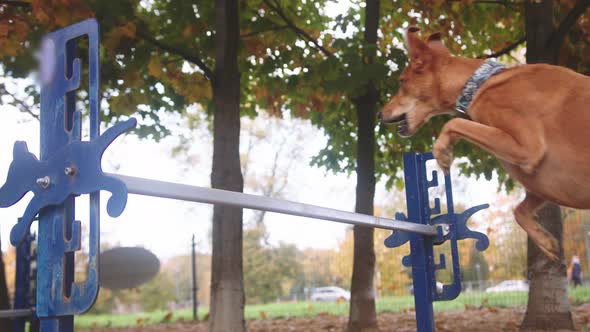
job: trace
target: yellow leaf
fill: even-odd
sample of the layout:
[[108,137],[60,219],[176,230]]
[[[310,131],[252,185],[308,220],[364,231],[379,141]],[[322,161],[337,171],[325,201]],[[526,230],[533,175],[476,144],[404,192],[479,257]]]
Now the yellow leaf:
[[121,31],[121,35],[130,38],[135,38],[136,34],[136,27],[135,23],[131,22],[128,22],[128,23],[124,25],[119,28]]
[[498,313],[499,311],[497,308],[493,307],[487,307],[488,311],[492,313]]
[[121,37],[119,30],[120,29],[115,29],[107,33],[103,41],[103,44],[110,55],[114,54],[114,52],[117,48],[119,44]]
[[10,28],[8,23],[4,21],[1,21],[0,24],[0,37],[4,38],[7,37],[8,37]]
[[195,34],[196,30],[196,26],[192,25],[187,25],[184,29],[182,35],[183,33],[183,37],[188,38]]
[[115,28],[107,33],[103,43],[108,52],[111,54],[121,45],[121,40],[125,38],[131,39],[135,38],[136,28],[135,23],[130,22],[116,28]]
[[131,69],[129,70],[124,74],[123,79],[126,87],[137,87],[142,86],[144,85],[144,81],[141,76],[139,70],[134,70],[133,68],[129,68]]
[[170,322],[173,316],[173,313],[172,312],[168,312],[164,317],[162,321],[165,322]]
[[148,73],[156,78],[160,78],[162,74],[162,64],[159,57],[157,56],[152,56],[149,61],[148,64]]

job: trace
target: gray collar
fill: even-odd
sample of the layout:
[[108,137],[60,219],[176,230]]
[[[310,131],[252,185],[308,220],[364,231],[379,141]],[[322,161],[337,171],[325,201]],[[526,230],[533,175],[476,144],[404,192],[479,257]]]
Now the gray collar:
[[492,60],[487,60],[476,70],[466,83],[461,93],[457,99],[455,108],[457,112],[467,116],[467,111],[474,97],[481,86],[492,76],[499,73],[505,69],[505,66]]

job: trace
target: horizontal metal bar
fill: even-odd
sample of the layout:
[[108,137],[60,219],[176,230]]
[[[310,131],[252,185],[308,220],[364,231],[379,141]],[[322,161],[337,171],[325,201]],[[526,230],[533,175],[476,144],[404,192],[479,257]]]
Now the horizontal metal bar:
[[33,310],[31,309],[13,309],[9,310],[0,310],[0,318],[16,318],[29,317],[33,315]]
[[405,231],[424,235],[435,236],[437,232],[434,226],[420,224],[343,211],[301,203],[267,197],[222,190],[161,181],[115,174],[107,174],[123,181],[127,186],[129,193],[133,194],[212,204],[219,204],[278,213],[332,221],[342,223],[392,230]]

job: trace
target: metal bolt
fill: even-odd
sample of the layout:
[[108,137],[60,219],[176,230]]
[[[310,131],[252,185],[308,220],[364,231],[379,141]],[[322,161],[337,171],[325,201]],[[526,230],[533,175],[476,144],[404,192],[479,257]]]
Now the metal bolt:
[[437,227],[440,227],[442,231],[442,235],[445,236],[450,232],[450,225],[448,224],[438,224]]
[[47,189],[50,183],[50,179],[49,176],[44,176],[46,177],[38,178],[36,181],[36,183],[44,189]]
[[75,168],[73,167],[66,167],[65,170],[64,169],[66,175],[73,176],[75,173]]

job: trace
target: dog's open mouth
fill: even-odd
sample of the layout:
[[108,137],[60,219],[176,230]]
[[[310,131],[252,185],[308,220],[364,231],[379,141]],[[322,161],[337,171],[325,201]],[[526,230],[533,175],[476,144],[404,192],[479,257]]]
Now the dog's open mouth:
[[386,122],[389,124],[397,124],[398,128],[397,129],[398,135],[405,138],[411,136],[409,130],[409,125],[408,125],[406,113],[403,114],[395,118],[388,121]]

